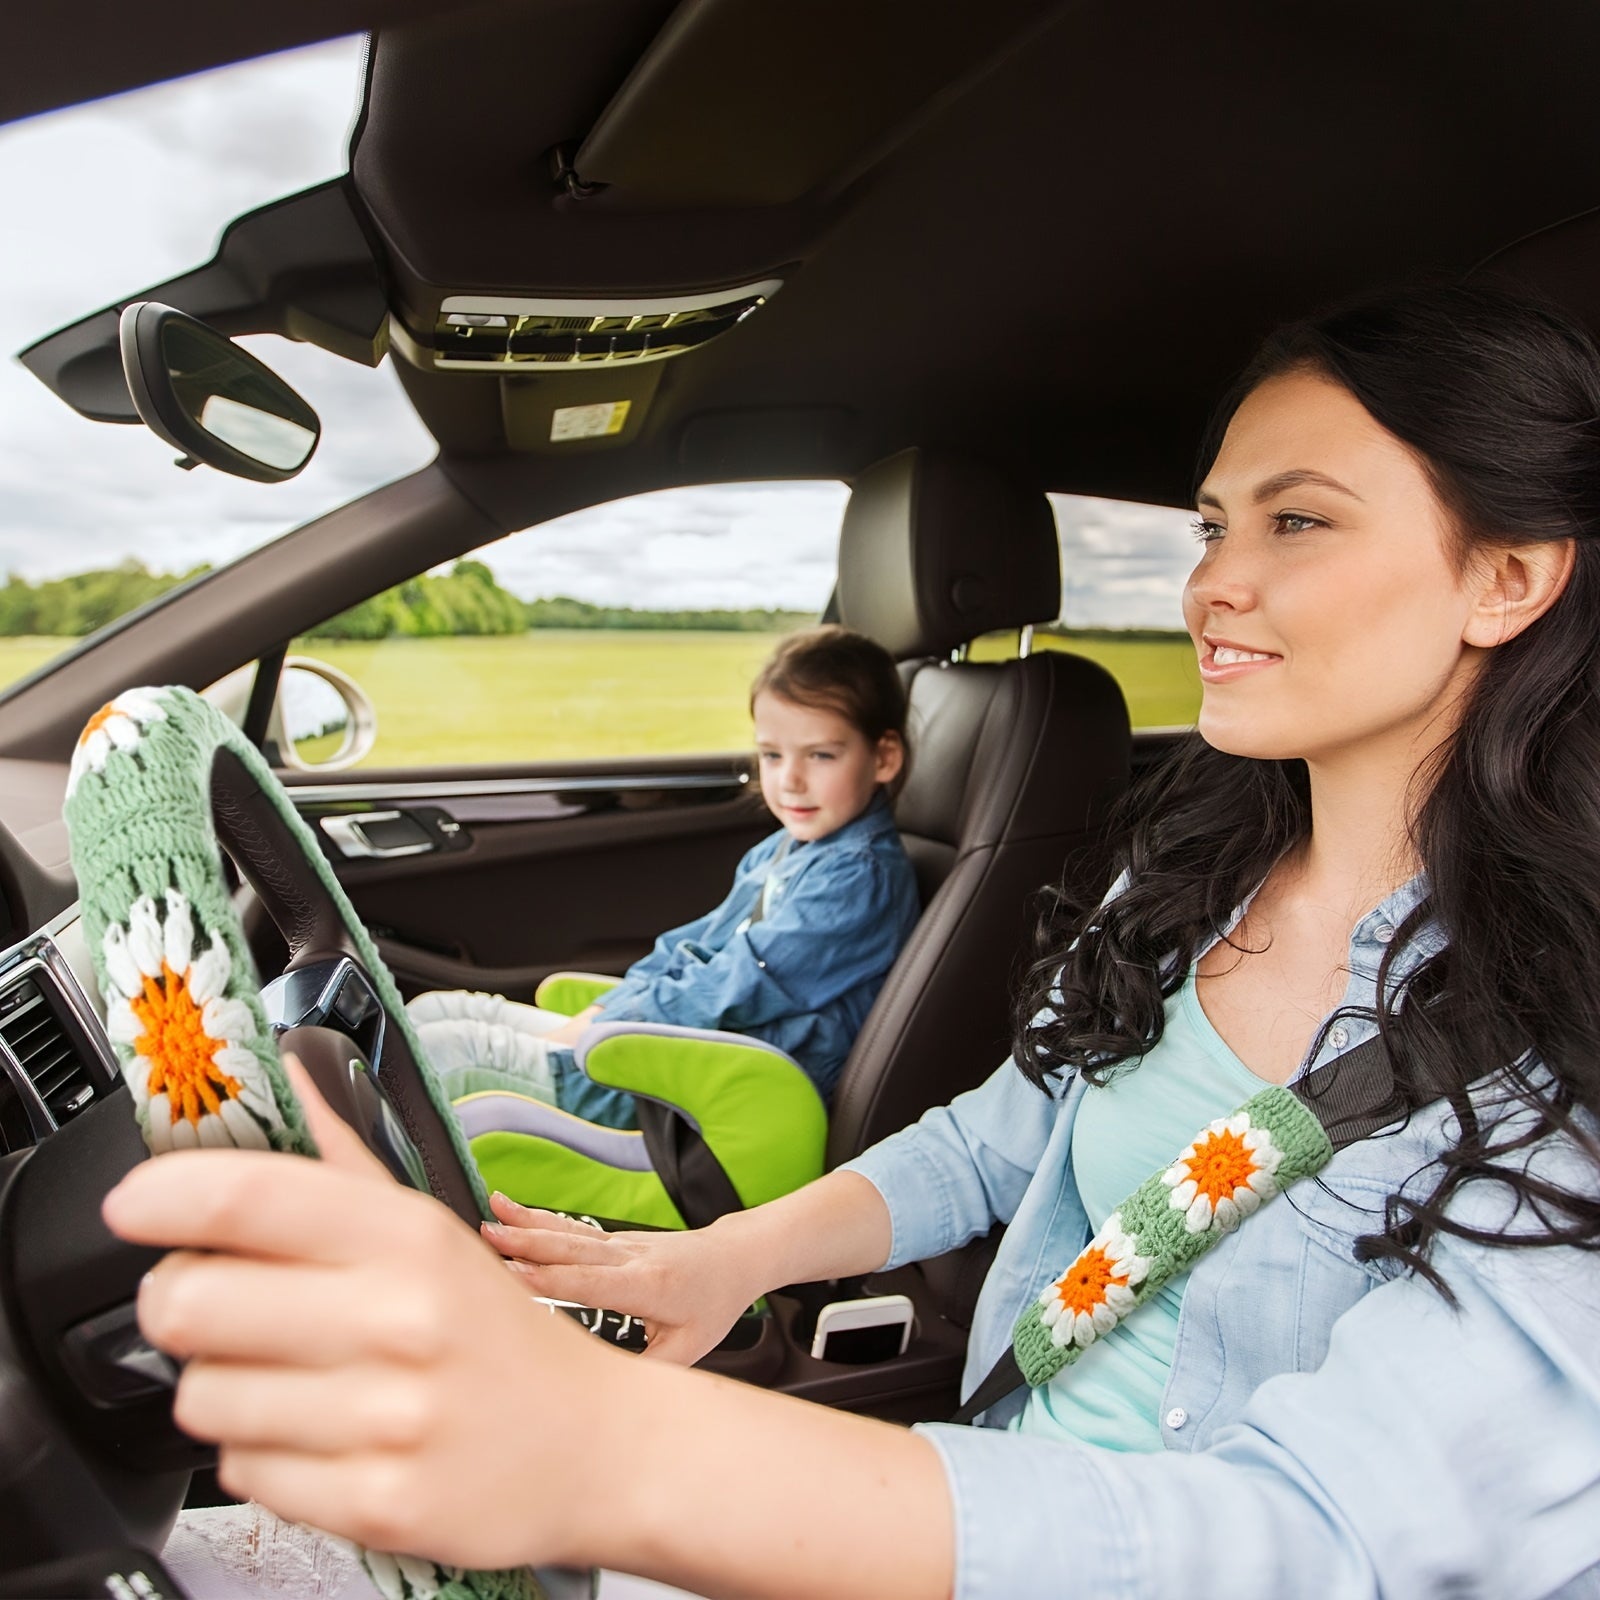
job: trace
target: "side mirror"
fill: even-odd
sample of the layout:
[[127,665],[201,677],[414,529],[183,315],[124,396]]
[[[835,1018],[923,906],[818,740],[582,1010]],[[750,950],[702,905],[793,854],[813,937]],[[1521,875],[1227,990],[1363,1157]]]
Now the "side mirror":
[[348,769],[361,761],[373,748],[377,731],[376,713],[370,698],[350,677],[324,662],[305,656],[289,656],[285,662],[269,735],[275,734],[284,765],[292,770],[330,772]]
[[282,482],[297,475],[311,459],[321,434],[316,413],[284,380],[229,339],[186,314],[154,302],[134,302],[121,313],[119,332],[123,369],[136,410],[149,428],[191,460],[258,482]]
[[[355,766],[371,752],[377,736],[377,714],[371,698],[353,679],[330,664],[309,656],[289,655],[284,662],[274,702],[264,734],[265,745],[274,750],[282,766],[290,771],[331,773]],[[203,691],[203,697],[238,725],[243,725],[258,668],[252,663],[235,670]]]

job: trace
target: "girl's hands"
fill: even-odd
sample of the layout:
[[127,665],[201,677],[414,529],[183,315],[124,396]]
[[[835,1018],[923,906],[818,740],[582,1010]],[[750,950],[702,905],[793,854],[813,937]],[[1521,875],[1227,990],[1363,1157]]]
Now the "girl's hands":
[[221,1445],[219,1478],[230,1492],[365,1544],[479,1568],[586,1559],[595,1534],[584,1523],[605,1500],[588,1481],[581,1463],[609,1456],[608,1418],[624,1416],[632,1362],[531,1299],[467,1227],[433,1199],[397,1185],[326,1105],[295,1062],[292,1076],[323,1161],[218,1149],[171,1153],[141,1165],[107,1196],[103,1214],[114,1233],[141,1243],[178,1246],[146,1279],[139,1296],[140,1326],[152,1342],[185,1361],[173,1412],[185,1431]]
[[525,1207],[496,1192],[490,1203],[499,1223],[482,1225],[484,1237],[507,1258],[509,1267],[534,1294],[619,1311],[643,1319],[649,1337],[648,1356],[690,1366],[715,1346],[748,1306],[770,1287],[748,1264],[726,1229],[710,1228],[685,1232],[606,1232],[547,1211]]

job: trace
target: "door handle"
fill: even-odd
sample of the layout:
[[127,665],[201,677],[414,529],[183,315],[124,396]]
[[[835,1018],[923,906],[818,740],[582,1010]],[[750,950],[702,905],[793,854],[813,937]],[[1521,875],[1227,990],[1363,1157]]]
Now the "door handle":
[[319,820],[319,826],[346,859],[391,859],[430,853],[437,848],[435,839],[417,819],[400,810],[383,810],[354,814],[323,815]]

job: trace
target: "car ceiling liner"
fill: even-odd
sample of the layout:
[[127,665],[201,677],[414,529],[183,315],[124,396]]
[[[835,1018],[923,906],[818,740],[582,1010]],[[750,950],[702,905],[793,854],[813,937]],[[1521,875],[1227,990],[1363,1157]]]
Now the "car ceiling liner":
[[[730,276],[607,284],[587,293],[568,282],[428,282],[386,232],[383,199],[371,208],[363,195],[363,169],[243,215],[228,227],[211,262],[37,340],[19,359],[57,395],[91,421],[138,422],[117,357],[117,316],[132,301],[153,300],[182,310],[230,336],[276,332],[372,367],[392,348],[417,370],[499,377],[505,444],[514,451],[627,444],[639,431],[660,375],[622,370],[683,355],[731,330],[768,303],[825,230],[847,189],[921,123],[1062,7],[1059,0],[994,0],[977,12],[964,0],[926,0],[912,26],[895,0],[822,0],[763,10],[758,27],[745,0],[685,0],[661,19],[641,0],[638,21],[659,28],[587,131],[548,150],[548,192],[538,199],[557,229],[579,232],[596,211],[692,231],[711,213],[787,213],[779,227],[755,226],[755,253]],[[402,79],[409,62],[405,42],[438,27],[474,35],[520,13],[525,28],[539,20],[530,7],[473,10],[397,30]],[[372,54],[381,75],[392,35],[379,33]]]
[[[1465,28],[1450,0],[1263,6],[1254,0],[1128,8],[1052,0],[788,0],[511,0],[453,6],[396,0],[371,39],[367,91],[346,177],[239,218],[207,267],[129,295],[175,306],[231,335],[277,331],[371,365],[392,348],[402,386],[463,489],[520,517],[548,480],[531,458],[627,448],[606,489],[660,487],[710,474],[846,476],[908,444],[960,448],[1056,490],[1178,503],[1188,494],[1188,461],[1211,400],[1273,323],[1364,287],[1480,264],[1550,291],[1600,329],[1600,228],[1579,215],[1600,191],[1600,149],[1585,132],[1600,16],[1590,0],[1484,4]],[[23,360],[85,417],[133,422],[116,354],[116,306],[37,342]],[[327,16],[290,0],[305,40],[374,18],[376,0],[329,0]],[[205,65],[253,53],[246,16],[210,20]],[[20,20],[25,47],[83,8],[80,0]],[[1277,83],[1318,115],[1284,116]]]

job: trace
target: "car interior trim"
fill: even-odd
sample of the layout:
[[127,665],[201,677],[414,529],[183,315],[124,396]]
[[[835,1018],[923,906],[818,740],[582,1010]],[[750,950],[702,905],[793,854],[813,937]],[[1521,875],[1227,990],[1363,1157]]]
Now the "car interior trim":
[[373,782],[291,786],[288,793],[298,806],[370,801],[377,795],[396,802],[491,796],[576,792],[747,789],[750,782],[748,773],[731,774],[724,772],[699,774],[621,775],[548,778],[416,781],[388,783],[376,778]]

